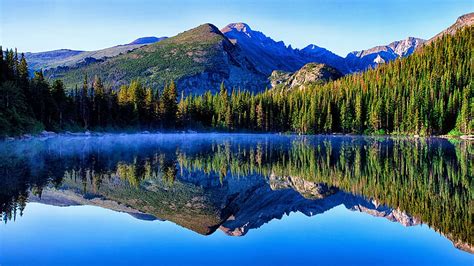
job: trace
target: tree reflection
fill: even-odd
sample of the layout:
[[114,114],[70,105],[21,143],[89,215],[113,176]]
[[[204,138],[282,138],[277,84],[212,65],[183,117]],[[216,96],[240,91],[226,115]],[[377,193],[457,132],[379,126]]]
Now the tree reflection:
[[[445,140],[431,139],[422,140],[404,139],[310,137],[306,138],[288,138],[284,141],[261,141],[255,142],[210,140],[197,148],[192,145],[159,145],[141,146],[135,149],[124,148],[104,149],[87,149],[82,152],[61,153],[56,149],[51,149],[45,144],[41,144],[32,152],[24,153],[12,152],[15,144],[4,144],[0,156],[0,208],[4,223],[22,215],[27,202],[29,193],[41,197],[42,189],[47,186],[59,188],[66,185],[79,184],[83,195],[93,194],[138,202],[151,206],[165,202],[174,207],[166,211],[179,213],[178,198],[195,193],[204,193],[211,188],[226,186],[228,178],[243,179],[257,175],[266,180],[272,176],[283,177],[295,177],[315,183],[320,183],[346,191],[406,212],[453,239],[473,244],[472,204],[473,190],[474,149],[472,143],[466,142],[451,143]],[[160,185],[167,187],[164,191],[175,190],[176,200],[161,197],[157,189]],[[191,186],[176,187],[176,180]],[[152,207],[142,207],[145,212]]]

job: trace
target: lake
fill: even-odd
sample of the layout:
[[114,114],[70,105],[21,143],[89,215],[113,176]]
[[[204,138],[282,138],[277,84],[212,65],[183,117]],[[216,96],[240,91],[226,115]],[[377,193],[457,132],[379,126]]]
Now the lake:
[[0,142],[0,208],[3,222],[0,226],[0,265],[131,265],[345,265],[350,264],[405,265],[474,265],[473,194],[474,146],[472,142],[431,138],[424,139],[350,136],[292,136],[261,134],[217,134],[143,134],[65,135]]

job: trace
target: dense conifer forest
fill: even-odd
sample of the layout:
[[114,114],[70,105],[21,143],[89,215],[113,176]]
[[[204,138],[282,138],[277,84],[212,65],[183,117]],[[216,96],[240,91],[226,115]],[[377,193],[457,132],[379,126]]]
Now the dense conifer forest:
[[182,129],[271,132],[293,132],[305,134],[325,133],[404,134],[436,135],[449,133],[470,134],[474,129],[474,91],[472,81],[473,27],[469,27],[452,35],[447,35],[419,50],[409,57],[397,60],[362,73],[350,75],[326,84],[308,84],[298,89],[276,88],[257,94],[238,89],[228,89],[222,83],[219,94],[211,94],[180,96],[174,82],[170,81],[163,89],[146,87],[138,80],[114,90],[102,82],[100,78],[84,76],[83,87],[65,88],[61,80],[54,80],[51,85],[39,71],[30,79],[27,63],[23,54],[19,55],[15,50],[0,51],[0,136],[11,136],[48,130],[55,131],[79,131],[84,130],[107,131],[129,129]]

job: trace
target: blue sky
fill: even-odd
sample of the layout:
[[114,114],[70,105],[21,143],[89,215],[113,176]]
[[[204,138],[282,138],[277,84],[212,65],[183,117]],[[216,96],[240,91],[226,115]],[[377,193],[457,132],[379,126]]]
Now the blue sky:
[[207,22],[213,23],[220,28],[232,22],[246,22],[255,30],[259,30],[276,40],[282,40],[287,44],[300,48],[312,43],[330,50],[341,55],[346,55],[349,51],[365,49],[411,36],[423,38],[429,38],[453,23],[458,16],[474,11],[474,0],[464,0],[441,1],[433,0],[401,0],[397,1],[369,0],[295,0],[291,1],[269,0],[242,0],[234,1],[222,0],[216,1],[202,0],[57,0],[0,0],[0,44],[6,47],[16,47],[21,51],[30,51],[34,52],[64,48],[83,50],[93,50],[126,43],[143,36],[171,36],[188,29]]

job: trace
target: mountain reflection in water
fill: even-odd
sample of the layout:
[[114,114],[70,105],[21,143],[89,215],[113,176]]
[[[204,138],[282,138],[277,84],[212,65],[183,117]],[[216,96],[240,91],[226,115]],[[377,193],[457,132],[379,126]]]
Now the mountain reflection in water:
[[28,201],[58,206],[95,205],[130,214],[139,219],[150,220],[167,220],[206,236],[219,229],[232,236],[242,236],[274,219],[279,219],[292,212],[300,212],[310,216],[321,214],[341,204],[348,209],[384,218],[409,226],[425,223],[450,239],[457,248],[473,253],[472,209],[474,154],[472,142],[451,142],[441,139],[376,138],[338,136],[320,136],[306,137],[267,135],[233,134],[136,134],[132,135],[63,136],[44,139],[20,140],[0,143],[0,207],[5,223],[20,218]]

